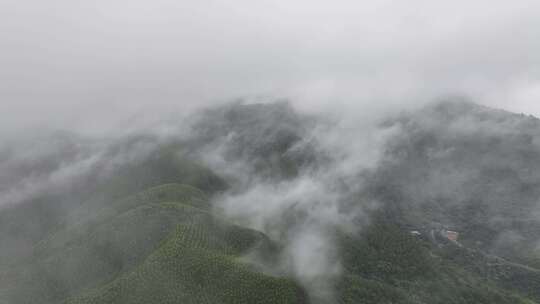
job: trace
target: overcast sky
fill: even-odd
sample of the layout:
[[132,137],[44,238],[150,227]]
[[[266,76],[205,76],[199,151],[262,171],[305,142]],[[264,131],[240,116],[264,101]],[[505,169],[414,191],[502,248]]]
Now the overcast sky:
[[227,1],[201,0],[0,0],[0,128],[5,131],[18,131],[33,125],[100,128],[143,108],[156,113],[172,108],[184,109],[213,101],[242,96],[265,96],[288,97],[303,107],[326,107],[336,105],[361,109],[370,105],[402,105],[446,94],[466,94],[478,102],[515,111],[540,115],[540,0],[398,1],[241,0]]

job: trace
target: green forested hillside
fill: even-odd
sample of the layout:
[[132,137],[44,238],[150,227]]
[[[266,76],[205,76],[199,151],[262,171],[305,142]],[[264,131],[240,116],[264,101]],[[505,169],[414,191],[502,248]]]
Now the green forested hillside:
[[6,290],[4,297],[11,303],[57,303],[73,297],[68,303],[174,303],[178,301],[192,303],[300,303],[305,296],[301,288],[289,279],[265,275],[252,266],[237,259],[249,250],[270,247],[269,240],[260,233],[233,225],[212,215],[205,194],[190,185],[170,184],[153,188],[127,198],[119,200],[100,210],[90,218],[57,232],[37,245],[34,255],[22,265],[16,265],[11,271],[13,290]]
[[[165,184],[114,202],[98,211],[89,218],[57,232],[38,243],[33,256],[22,265],[15,265],[5,274],[10,281],[3,293],[5,303],[280,303],[307,303],[309,300],[305,290],[291,278],[266,274],[255,265],[246,263],[240,256],[249,252],[259,252],[270,257],[267,263],[272,263],[271,254],[277,254],[278,248],[262,233],[234,225],[211,214],[205,193],[191,186],[176,184]],[[345,273],[336,284],[336,300],[340,303],[492,303],[530,303],[521,294],[537,298],[537,289],[519,291],[521,286],[512,285],[512,276],[520,276],[534,287],[540,275],[532,271],[513,269],[509,263],[498,278],[496,270],[483,256],[467,257],[467,252],[450,243],[442,248],[433,248],[432,244],[403,232],[400,228],[385,221],[369,226],[360,236],[341,236]],[[473,267],[483,267],[483,272],[477,271]],[[492,273],[487,281],[486,272]]]
[[[339,287],[344,303],[484,303],[534,303],[540,299],[536,291],[519,289],[518,285],[525,287],[523,283],[508,286],[519,276],[528,281],[531,286],[538,286],[540,275],[538,270],[524,270],[515,265],[500,261],[498,267],[489,262],[485,256],[479,253],[473,257],[468,250],[451,243],[440,246],[434,246],[429,242],[405,232],[395,225],[382,221],[371,226],[357,239],[345,238],[342,243],[347,274]],[[484,271],[476,269],[480,264]]]
[[[443,104],[384,122],[382,128],[399,125],[401,131],[386,144],[382,160],[376,168],[358,173],[351,184],[363,184],[360,188],[349,189],[336,176],[337,210],[354,215],[355,229],[341,229],[340,223],[325,227],[326,243],[311,246],[290,247],[300,229],[321,229],[309,213],[325,205],[314,204],[302,209],[305,198],[317,200],[314,190],[297,181],[332,164],[332,157],[314,148],[315,142],[302,139],[313,120],[299,117],[282,103],[277,105],[235,106],[205,113],[203,122],[197,124],[191,138],[163,143],[144,137],[135,137],[116,144],[103,153],[106,159],[113,158],[117,164],[105,170],[106,162],[78,177],[68,187],[37,194],[17,204],[0,209],[0,304],[59,303],[71,304],[190,303],[308,303],[459,304],[478,303],[493,304],[540,304],[540,254],[536,246],[538,221],[534,214],[540,179],[534,160],[540,159],[540,149],[535,145],[536,121],[458,103]],[[247,226],[214,206],[220,201],[234,202],[245,189],[234,188],[223,168],[211,169],[198,154],[214,148],[225,153],[222,161],[236,165],[245,158],[239,169],[248,186],[277,182],[301,186],[289,205],[284,205],[269,227],[258,217],[276,211],[268,206],[288,188],[279,186],[257,196],[248,196],[248,204],[241,205],[264,224]],[[292,249],[310,258],[310,250],[329,250],[333,253],[339,267],[335,275],[314,284],[290,264]],[[508,126],[504,134],[462,129],[454,123],[459,118],[490,126],[501,124]],[[153,147],[148,154],[133,161],[116,162],[141,143]],[[38,161],[47,170],[61,166],[57,159]],[[458,230],[459,238],[456,242],[443,236],[446,229]],[[303,266],[307,269],[318,268],[325,261],[315,259]],[[368,201],[376,201],[376,207],[354,211]],[[324,289],[327,293],[321,298],[316,288]],[[433,117],[441,118],[445,125],[432,121]],[[485,150],[485,145],[495,145],[494,151]],[[332,216],[323,212],[317,216]]]

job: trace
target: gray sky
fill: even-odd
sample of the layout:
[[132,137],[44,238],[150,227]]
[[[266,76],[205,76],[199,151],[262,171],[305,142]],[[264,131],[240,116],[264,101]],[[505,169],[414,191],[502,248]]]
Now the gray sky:
[[210,102],[240,96],[266,96],[289,97],[305,108],[343,106],[358,109],[373,105],[396,106],[451,93],[467,94],[478,102],[515,111],[540,115],[540,0],[400,1],[239,0],[231,1],[199,0],[47,0],[0,0],[0,127],[4,132],[19,131],[32,125],[58,126],[103,129],[141,108],[156,116],[171,108],[185,109]]

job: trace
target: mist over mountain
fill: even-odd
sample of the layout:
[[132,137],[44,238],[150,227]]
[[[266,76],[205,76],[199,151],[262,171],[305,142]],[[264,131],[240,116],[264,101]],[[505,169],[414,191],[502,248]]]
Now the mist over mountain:
[[380,169],[384,183],[392,185],[398,190],[402,201],[408,203],[404,209],[421,209],[425,220],[426,210],[430,210],[437,221],[462,230],[463,242],[467,241],[496,251],[513,249],[524,254],[523,248],[515,248],[515,244],[505,244],[505,239],[520,238],[534,248],[538,235],[538,177],[537,173],[539,120],[535,117],[515,114],[476,105],[466,102],[453,103],[443,103],[428,107],[418,113],[386,121],[390,125],[397,124],[405,132],[392,140],[388,149],[388,159]]
[[167,120],[162,127],[107,138],[61,132],[4,143],[0,156],[0,303],[409,303],[535,303],[540,301],[540,167],[540,122],[537,118],[482,106],[457,98],[450,98],[421,107],[365,119],[360,115],[331,116],[298,110],[288,102],[255,103],[235,102],[200,110],[181,121]]
[[0,0],[0,304],[278,304],[382,304],[527,304],[540,303],[540,77],[540,0],[422,1],[218,0],[92,0]]

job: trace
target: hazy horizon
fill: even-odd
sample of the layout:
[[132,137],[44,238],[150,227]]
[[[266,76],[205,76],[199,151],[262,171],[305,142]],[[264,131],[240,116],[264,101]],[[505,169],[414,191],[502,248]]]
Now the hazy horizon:
[[516,112],[540,115],[540,41],[540,3],[536,1],[454,1],[450,3],[420,1],[404,4],[384,0],[361,4],[356,2],[294,1],[279,0],[222,2],[210,0],[198,1],[151,1],[100,0],[90,2],[59,0],[47,2],[0,0],[1,57],[0,84],[0,126],[4,133],[16,133],[38,127],[108,130],[132,116],[156,116],[237,98],[287,98],[299,107],[324,111],[337,107],[364,113],[372,108],[394,108],[424,102],[449,94],[464,95],[479,103]]

